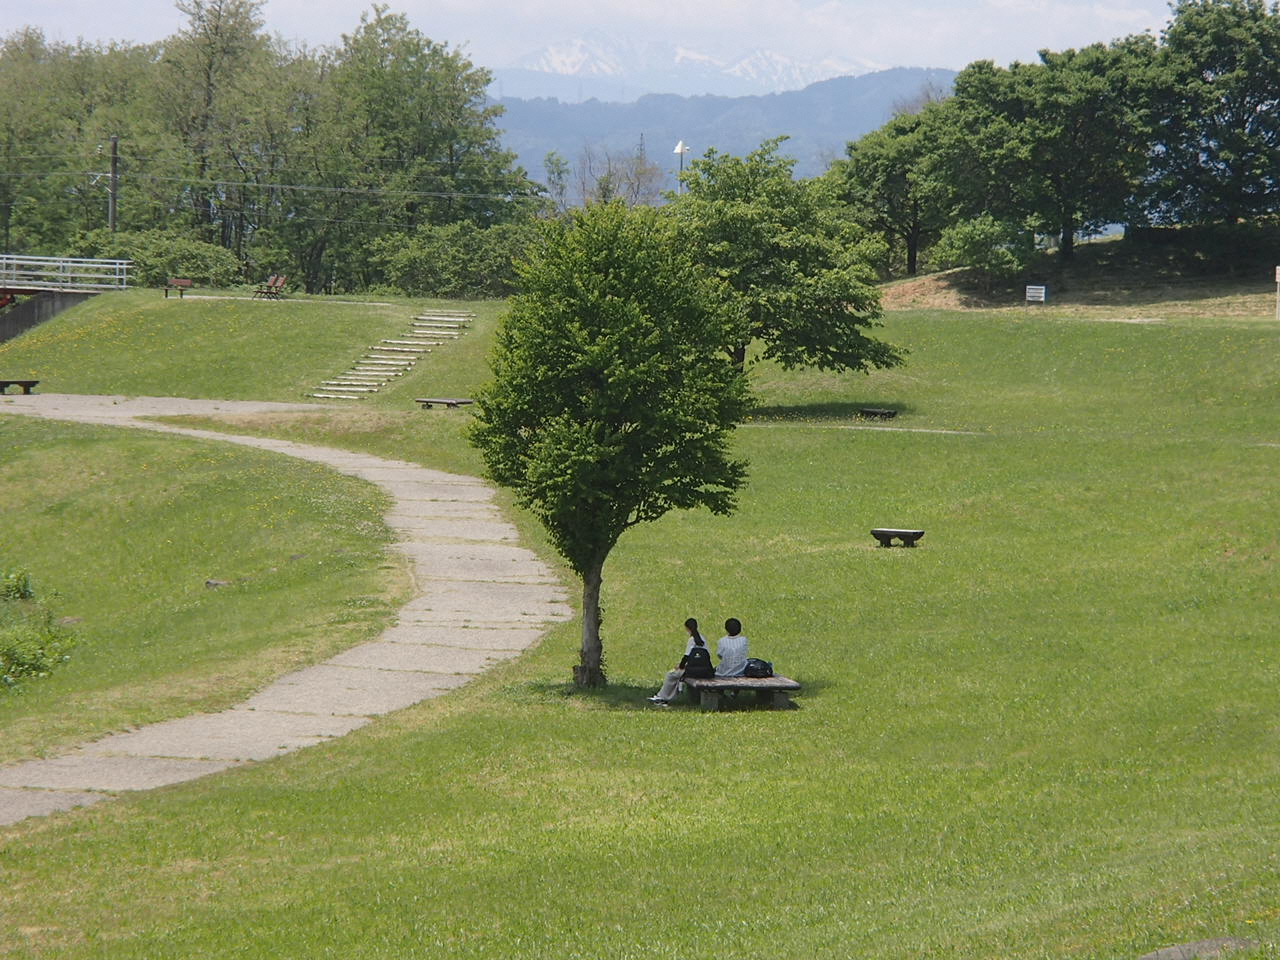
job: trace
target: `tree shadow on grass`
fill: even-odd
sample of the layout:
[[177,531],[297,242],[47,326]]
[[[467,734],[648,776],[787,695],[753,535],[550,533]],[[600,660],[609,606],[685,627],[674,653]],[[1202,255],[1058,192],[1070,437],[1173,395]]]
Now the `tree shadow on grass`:
[[[656,693],[660,684],[656,682],[646,685],[614,681],[604,688],[579,688],[570,683],[535,681],[521,686],[525,691],[538,699],[567,703],[585,709],[601,709],[627,711],[652,710],[671,710],[700,711],[700,704],[683,693],[674,700],[669,708],[658,707],[646,699]],[[758,702],[755,692],[743,691],[738,695],[721,695],[721,712],[769,709]],[[802,689],[793,695],[796,699],[792,706],[799,707],[806,698],[816,695],[827,686],[826,681],[801,681]]]
[[867,408],[892,410],[899,414],[916,412],[910,405],[899,401],[869,400],[852,402],[841,401],[794,404],[765,405],[756,408],[752,414],[754,422],[852,421],[870,423],[889,422],[880,417],[868,416],[861,413],[862,409]]

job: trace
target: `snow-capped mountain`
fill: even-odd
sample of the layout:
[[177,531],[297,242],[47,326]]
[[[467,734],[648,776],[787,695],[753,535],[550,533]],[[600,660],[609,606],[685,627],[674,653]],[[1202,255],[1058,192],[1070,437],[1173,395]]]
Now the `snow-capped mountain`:
[[701,94],[740,96],[796,90],[815,82],[839,76],[857,76],[880,67],[867,61],[831,57],[808,64],[769,50],[756,50],[730,60],[678,45],[656,42],[635,42],[594,33],[550,45],[518,59],[510,68],[495,70],[495,95],[525,97],[551,96],[571,103],[593,98],[626,102],[648,93]]

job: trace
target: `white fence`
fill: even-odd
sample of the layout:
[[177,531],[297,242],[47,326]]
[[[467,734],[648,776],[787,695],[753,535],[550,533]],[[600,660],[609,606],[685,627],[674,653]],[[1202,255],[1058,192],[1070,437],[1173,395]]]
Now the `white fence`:
[[0,288],[85,292],[126,289],[128,285],[128,269],[133,261],[72,258],[46,258],[0,255]]

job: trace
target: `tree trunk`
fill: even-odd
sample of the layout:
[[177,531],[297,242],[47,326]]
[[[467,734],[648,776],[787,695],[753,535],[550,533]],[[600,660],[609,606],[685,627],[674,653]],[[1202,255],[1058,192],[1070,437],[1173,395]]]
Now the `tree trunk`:
[[575,666],[573,673],[575,685],[587,687],[604,687],[607,683],[603,662],[602,640],[600,634],[600,595],[604,557],[594,562],[583,575],[583,614],[582,642],[579,665]]
[[730,353],[734,362],[740,370],[744,369],[747,349],[746,343],[733,347]]
[[1076,228],[1075,220],[1073,215],[1068,214],[1063,217],[1061,229],[1059,252],[1061,261],[1072,261],[1074,254],[1074,235]]
[[919,238],[918,232],[914,231],[908,234],[906,242],[906,271],[909,276],[913,276],[917,275],[918,269],[918,260]]

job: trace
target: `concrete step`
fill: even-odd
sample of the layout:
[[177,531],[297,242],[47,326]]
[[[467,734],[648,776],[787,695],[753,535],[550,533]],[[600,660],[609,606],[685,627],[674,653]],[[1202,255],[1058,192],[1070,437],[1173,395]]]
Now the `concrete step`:
[[378,349],[386,353],[420,354],[430,352],[426,347],[414,347],[392,346],[380,346]]
[[333,392],[354,393],[369,393],[378,392],[378,387],[363,386],[335,383],[326,381],[322,384],[322,388]]
[[413,361],[381,356],[371,356],[360,359],[360,364],[368,366],[405,367],[409,367],[413,366]]
[[308,397],[323,399],[331,399],[360,400],[365,399],[364,395],[352,395],[328,393],[309,393]]
[[421,347],[431,345],[437,341],[434,341],[409,338],[411,339],[385,339],[379,342],[383,344],[416,347]]
[[404,371],[393,368],[369,367],[355,367],[350,373],[357,375],[376,375],[384,377],[397,377],[402,375]]

